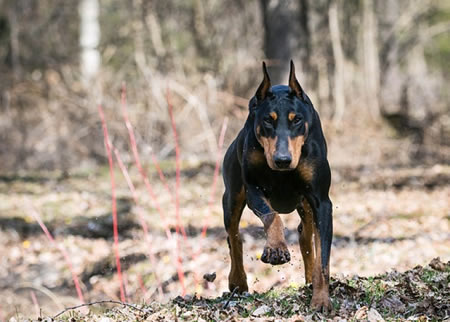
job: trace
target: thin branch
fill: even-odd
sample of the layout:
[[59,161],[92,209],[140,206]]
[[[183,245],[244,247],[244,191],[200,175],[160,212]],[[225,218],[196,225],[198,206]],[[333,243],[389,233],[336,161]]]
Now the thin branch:
[[114,300],[100,300],[102,301],[98,301],[81,304],[79,305],[66,308],[62,311],[56,315],[51,318],[55,319],[59,316],[69,311],[77,309],[83,307],[95,305],[100,304],[116,304],[131,308],[133,309],[141,312],[147,314],[148,312],[133,305],[128,303]]
[[236,286],[233,290],[229,298],[223,307],[223,309],[226,309],[228,306],[231,300],[237,291],[238,291],[239,287],[240,286]]
[[112,155],[112,147],[109,139],[107,127],[103,110],[103,109],[100,103],[98,106],[98,111],[101,121],[103,129],[104,138],[104,142],[108,158],[110,175],[111,185],[112,209],[113,228],[114,244],[114,255],[115,253],[117,272],[119,281],[120,291],[120,296],[122,301],[125,301],[125,289],[122,276],[121,264],[120,260],[119,247],[118,228],[117,207],[114,172],[114,165]]
[[68,253],[63,244],[58,243],[54,238],[43,221],[41,215],[33,207],[28,199],[25,199],[25,203],[28,207],[30,213],[38,223],[41,228],[49,241],[56,246],[63,256],[70,271],[72,275],[72,279],[74,283],[77,293],[79,300],[84,304],[84,299],[83,295],[78,278],[78,276],[75,271],[73,267],[71,259]]
[[184,228],[181,222],[179,207],[179,199],[180,177],[181,164],[180,161],[180,153],[178,137],[174,116],[173,111],[173,107],[171,103],[170,96],[170,91],[171,90],[167,89],[166,96],[168,111],[170,117],[174,140],[175,145],[176,159],[176,175],[175,198],[176,226],[176,241],[177,263],[177,268],[179,279],[182,289],[182,293],[183,297],[186,293],[186,290],[184,282],[184,274],[182,264],[182,259],[180,255],[180,241],[179,237],[180,229],[185,241],[187,240],[187,236],[185,232]]

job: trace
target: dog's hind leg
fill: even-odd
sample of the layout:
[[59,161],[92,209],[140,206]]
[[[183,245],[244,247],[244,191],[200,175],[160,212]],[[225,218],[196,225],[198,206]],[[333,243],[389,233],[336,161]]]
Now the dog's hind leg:
[[226,230],[228,234],[227,241],[229,246],[231,259],[231,269],[229,275],[229,290],[232,291],[238,286],[237,292],[241,293],[247,291],[248,291],[247,279],[243,263],[243,245],[239,230],[239,224],[243,209],[244,209],[246,202],[245,194],[243,186],[237,191],[231,191],[227,188],[223,196],[224,221]]
[[305,279],[306,283],[312,283],[312,277],[315,259],[315,252],[313,238],[314,222],[313,216],[313,212],[307,200],[303,198],[302,204],[297,210],[301,218],[301,222],[298,227],[299,237],[299,244],[304,264],[305,274]]

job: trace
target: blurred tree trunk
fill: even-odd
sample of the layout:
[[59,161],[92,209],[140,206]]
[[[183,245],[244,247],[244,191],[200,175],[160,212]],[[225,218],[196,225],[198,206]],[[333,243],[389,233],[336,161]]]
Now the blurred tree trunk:
[[344,114],[345,104],[345,87],[344,68],[345,60],[341,42],[341,37],[339,25],[338,8],[338,4],[336,0],[331,0],[328,12],[329,18],[330,35],[334,61],[333,93],[335,106],[333,120],[338,123],[342,120]]
[[21,6],[19,2],[14,2],[14,4],[9,6],[7,12],[7,16],[10,32],[10,55],[11,65],[15,79],[19,80],[21,75],[20,56],[20,45],[19,38],[20,26],[16,10],[18,10],[17,6]]
[[100,40],[99,9],[99,4],[98,0],[81,0],[79,5],[80,27],[81,67],[81,73],[83,82],[87,85],[98,73],[100,68],[101,60],[100,54],[97,47],[98,47]]
[[331,118],[332,112],[330,108],[326,110],[323,108],[332,106],[332,90],[331,81],[334,70],[334,60],[330,37],[328,9],[329,11],[329,0],[317,0],[309,2],[310,8],[309,29],[311,32],[311,73],[312,81],[310,85],[315,91],[317,96],[314,100],[316,106],[325,117]]
[[295,26],[298,19],[298,5],[292,1],[278,0],[260,0],[262,12],[264,28],[264,53],[268,62],[268,70],[273,84],[283,84],[287,83],[289,68],[289,62],[293,57],[293,50],[297,39],[303,35],[295,35],[294,30],[300,30]]
[[308,0],[299,0],[299,13],[298,17],[299,21],[299,33],[297,38],[298,40],[298,53],[300,57],[300,67],[296,65],[297,69],[301,70],[305,75],[303,78],[310,73],[311,67],[311,56],[312,52],[311,43],[311,33],[309,24],[310,18],[310,6]]
[[379,108],[379,88],[380,80],[379,61],[377,39],[377,23],[376,16],[374,12],[374,6],[372,1],[363,1],[363,17],[362,22],[363,44],[363,72],[366,106],[370,110],[372,117],[379,118],[380,113]]

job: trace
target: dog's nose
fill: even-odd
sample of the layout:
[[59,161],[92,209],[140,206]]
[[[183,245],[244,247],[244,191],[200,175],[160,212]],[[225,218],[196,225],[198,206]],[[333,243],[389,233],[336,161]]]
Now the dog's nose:
[[291,163],[292,159],[290,155],[275,155],[274,158],[274,162],[277,167],[281,169],[285,169],[289,167]]

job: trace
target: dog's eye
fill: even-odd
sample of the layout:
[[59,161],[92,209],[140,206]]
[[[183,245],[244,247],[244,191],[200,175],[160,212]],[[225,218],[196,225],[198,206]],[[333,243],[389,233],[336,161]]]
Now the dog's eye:
[[295,117],[292,122],[294,125],[297,125],[300,124],[303,120],[304,119],[300,116],[295,116]]
[[271,117],[267,117],[263,119],[264,124],[267,126],[272,126],[273,122],[273,119]]

